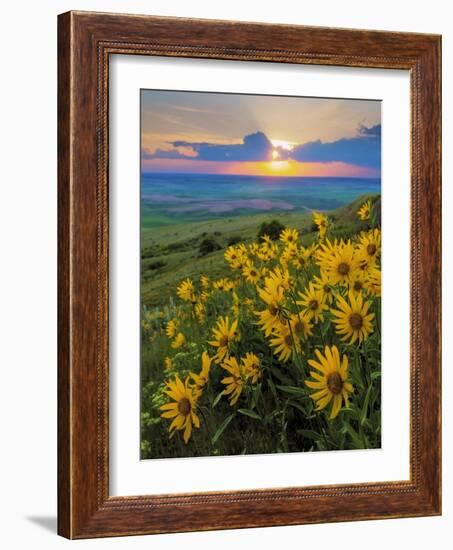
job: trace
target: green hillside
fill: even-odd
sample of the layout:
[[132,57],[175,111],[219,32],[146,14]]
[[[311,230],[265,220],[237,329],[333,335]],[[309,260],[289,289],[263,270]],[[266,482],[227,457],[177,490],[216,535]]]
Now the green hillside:
[[[157,228],[146,228],[146,220],[142,220],[142,247],[141,251],[142,293],[142,304],[151,307],[166,303],[174,293],[176,285],[183,279],[187,277],[195,279],[202,273],[214,278],[226,276],[228,272],[227,264],[223,260],[224,251],[229,245],[239,241],[249,243],[256,240],[260,225],[264,222],[269,222],[275,219],[285,226],[293,227],[299,230],[304,246],[309,244],[317,237],[313,227],[311,212],[294,212],[264,213],[192,223],[178,224]],[[346,237],[367,227],[367,223],[358,221],[356,213],[359,207],[366,199],[373,199],[375,216],[380,216],[380,195],[363,195],[348,205],[329,213],[334,222],[331,233],[332,237]]]

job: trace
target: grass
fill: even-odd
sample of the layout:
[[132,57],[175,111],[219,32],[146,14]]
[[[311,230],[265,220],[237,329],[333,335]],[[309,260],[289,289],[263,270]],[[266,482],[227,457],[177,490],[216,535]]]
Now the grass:
[[[342,341],[336,331],[330,309],[323,320],[314,325],[312,336],[301,339],[304,348],[288,361],[282,361],[274,352],[270,340],[257,325],[256,310],[265,307],[254,284],[242,282],[240,272],[233,272],[224,258],[224,252],[231,242],[250,244],[256,241],[260,224],[276,218],[282,225],[299,230],[301,246],[307,247],[317,239],[311,215],[300,213],[284,213],[276,215],[265,214],[177,225],[155,229],[144,229],[142,237],[142,299],[144,307],[144,327],[142,332],[141,383],[141,458],[179,457],[373,448],[380,448],[380,297],[360,291],[375,316],[373,330],[363,342],[354,344]],[[240,358],[250,351],[260,358],[261,378],[253,383],[246,379],[239,402],[231,404],[223,393],[222,379],[227,375],[220,361],[210,367],[209,380],[197,402],[197,412],[201,422],[201,429],[194,429],[189,442],[185,444],[180,432],[169,438],[169,422],[161,417],[160,407],[168,401],[165,383],[177,376],[184,381],[193,372],[200,372],[202,352],[207,351],[212,358],[216,350],[208,342],[219,318],[226,315],[238,320],[238,331],[241,337],[233,346],[231,353]],[[307,360],[315,357],[315,350],[323,351],[325,345],[338,347],[340,354],[349,357],[349,377],[354,389],[349,408],[343,408],[335,419],[329,420],[325,411],[319,412],[304,383],[310,376]],[[329,239],[353,239],[357,244],[360,233],[379,226],[380,195],[360,197],[352,203],[329,213]],[[197,288],[197,300],[206,310],[202,321],[194,316],[194,304],[182,301],[174,292],[182,280],[190,278],[197,282],[201,275],[207,275],[211,280],[227,277],[236,278],[237,310],[234,309],[233,293],[209,289],[209,298],[202,301]],[[300,310],[292,296],[305,289],[314,276],[319,274],[319,267],[312,259],[305,269],[290,267],[294,283],[285,296],[287,314],[300,315]],[[176,349],[164,331],[170,319],[176,319],[187,341]],[[357,209],[368,198],[374,203],[372,221],[362,222],[357,219]],[[199,249],[207,239],[214,241],[221,249],[206,253]],[[333,284],[332,288],[344,298],[348,297],[348,288]],[[166,370],[163,363],[165,357],[172,357],[172,366]],[[278,256],[267,267],[275,267],[280,261]]]
[[[233,217],[159,227],[147,227],[146,215],[142,225],[142,247],[141,280],[142,304],[151,307],[165,304],[174,293],[174,288],[184,277],[197,278],[203,273],[212,278],[226,277],[229,270],[223,259],[223,255],[231,240],[240,237],[241,241],[247,244],[256,240],[260,225],[264,222],[269,222],[276,219],[284,225],[298,229],[301,235],[302,244],[309,245],[315,240],[317,234],[313,227],[311,214],[303,212],[282,212],[250,215],[243,217]],[[369,198],[376,199],[376,195],[364,195],[346,206],[330,212],[335,222],[331,235],[340,238],[364,228],[367,224],[357,221],[356,212],[359,205]],[[220,246],[218,250],[200,257],[200,246],[205,238],[211,238]],[[163,264],[157,268],[159,262]]]

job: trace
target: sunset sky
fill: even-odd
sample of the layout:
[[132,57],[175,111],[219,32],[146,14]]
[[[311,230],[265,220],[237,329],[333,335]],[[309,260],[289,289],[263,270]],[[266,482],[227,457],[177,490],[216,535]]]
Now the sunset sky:
[[280,176],[310,176],[379,177],[381,160],[381,105],[380,101],[327,99],[273,96],[141,90],[142,171],[146,173],[159,172]]

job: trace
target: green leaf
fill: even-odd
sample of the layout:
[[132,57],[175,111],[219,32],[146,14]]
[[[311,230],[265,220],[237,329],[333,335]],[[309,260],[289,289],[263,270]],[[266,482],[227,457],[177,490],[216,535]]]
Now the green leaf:
[[305,416],[307,415],[307,411],[298,403],[294,401],[289,400],[288,403],[291,406],[299,410]]
[[224,420],[212,438],[212,444],[215,444],[229,424],[233,419],[237,413],[233,413]]
[[351,417],[356,420],[359,420],[360,418],[359,412],[352,406],[348,407],[344,407],[340,409],[340,413],[343,413]]
[[379,371],[375,371],[371,373],[371,379],[373,380],[379,378],[381,376],[381,372]]
[[272,394],[274,398],[278,403],[279,401],[278,396],[276,391],[275,386],[271,378],[269,376],[268,380],[268,384]]
[[287,385],[291,385],[293,382],[293,380],[284,374],[281,370],[281,369],[274,367],[270,367],[269,370],[271,371],[272,375],[276,377],[280,382]]
[[214,408],[218,403],[223,395],[223,391],[216,396],[212,404],[212,408]]
[[253,388],[252,392],[251,405],[250,405],[252,409],[256,408],[258,404],[259,399],[261,395],[261,384],[260,384]]
[[307,391],[303,388],[302,388],[295,386],[279,385],[275,385],[277,386],[275,387],[284,392],[289,393],[293,395],[301,396],[305,398],[308,398]]
[[374,386],[370,385],[367,391],[361,413],[360,420],[360,424],[363,426],[365,422],[367,414],[370,397],[373,387]]
[[238,412],[246,416],[248,416],[255,419],[262,420],[259,414],[252,410],[248,409],[238,409]]
[[349,434],[353,442],[353,443],[357,449],[362,449],[365,447],[362,441],[356,431],[348,424],[347,424],[341,429],[343,430]]
[[271,420],[277,416],[282,414],[282,411],[279,409],[275,409],[275,410],[270,413],[270,414],[266,416],[266,421],[270,421]]
[[301,435],[301,436],[312,440],[317,441],[322,438],[322,436],[316,432],[312,430],[299,429],[295,431],[298,433],[296,434]]

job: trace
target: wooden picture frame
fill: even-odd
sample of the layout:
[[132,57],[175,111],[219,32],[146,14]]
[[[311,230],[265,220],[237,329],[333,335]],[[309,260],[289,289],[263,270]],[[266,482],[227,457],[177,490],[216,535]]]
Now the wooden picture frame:
[[[436,35],[324,28],[81,12],[70,12],[59,16],[58,136],[59,328],[58,363],[58,533],[68,538],[80,538],[251,527],[436,515],[441,514],[441,340],[440,319],[441,297],[441,38]],[[410,481],[277,489],[124,497],[109,497],[109,438],[108,243],[109,198],[108,177],[108,112],[109,58],[111,54],[204,58],[410,70],[411,104],[411,267],[410,386],[411,390]]]

